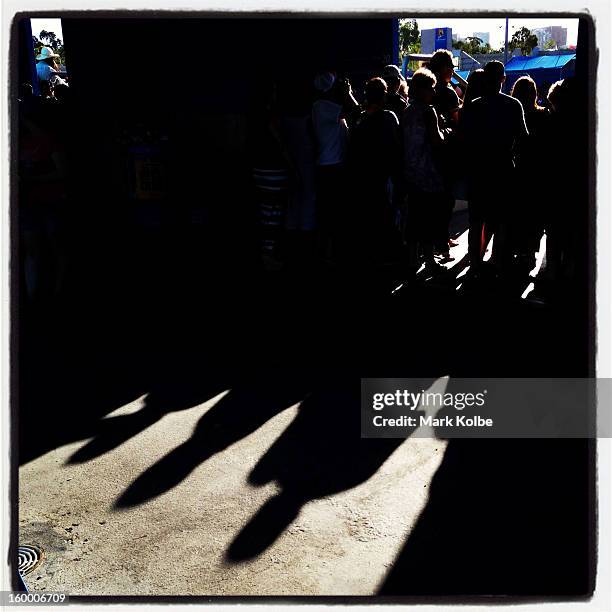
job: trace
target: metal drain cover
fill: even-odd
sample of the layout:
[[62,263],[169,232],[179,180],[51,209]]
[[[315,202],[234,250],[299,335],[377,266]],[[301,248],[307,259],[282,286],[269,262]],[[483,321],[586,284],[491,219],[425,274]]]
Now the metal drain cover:
[[34,570],[42,561],[44,557],[44,552],[41,547],[34,545],[21,545],[18,550],[18,569],[21,575],[25,575]]

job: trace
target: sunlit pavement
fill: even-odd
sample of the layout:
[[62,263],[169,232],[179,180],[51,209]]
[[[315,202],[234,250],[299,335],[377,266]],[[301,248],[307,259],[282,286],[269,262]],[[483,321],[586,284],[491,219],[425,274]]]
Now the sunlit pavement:
[[[456,244],[448,249],[451,257],[448,261],[438,257],[439,264],[446,269],[448,276],[445,280],[446,285],[451,278],[456,291],[460,291],[464,285],[470,270],[468,251],[467,210],[465,206],[456,206],[450,229]],[[545,262],[546,244],[546,234],[541,236],[538,250],[535,254],[533,266],[524,284],[524,289],[520,295],[521,300],[528,299],[535,287],[534,279],[539,275]],[[485,263],[490,262],[493,251],[495,240],[493,236],[487,245],[483,257]],[[424,265],[419,270],[420,276],[428,276],[424,273]],[[437,281],[428,277],[427,280]]]
[[[443,457],[446,442],[433,439],[409,439],[400,444],[375,473],[363,483],[334,495],[309,501],[269,547],[248,561],[227,560],[231,544],[262,506],[279,491],[276,483],[253,487],[246,479],[263,455],[298,415],[298,406],[291,406],[273,417],[253,433],[202,462],[178,484],[144,502],[118,509],[115,503],[142,473],[190,438],[197,421],[221,399],[224,394],[186,410],[167,414],[117,447],[81,463],[70,462],[90,440],[64,445],[20,467],[20,543],[41,545],[46,555],[42,564],[25,578],[30,591],[65,592],[74,595],[347,595],[375,594],[427,501],[429,484]],[[143,397],[106,416],[122,424],[144,407]],[[316,458],[318,451],[316,439],[309,448]]]
[[[80,440],[58,447],[24,464],[19,471],[20,544],[34,544],[44,548],[44,562],[25,578],[32,591],[63,591],[76,595],[364,595],[376,594],[427,502],[430,482],[441,462],[447,442],[414,437],[398,445],[371,474],[332,493],[306,497],[274,525],[274,514],[270,517],[272,535],[256,533],[261,523],[254,519],[274,507],[284,484],[273,478],[259,483],[253,478],[266,454],[295,424],[300,410],[296,399],[263,416],[260,428],[228,436],[228,432],[244,415],[231,416],[231,408],[222,404],[228,390],[201,404],[202,398],[178,411],[157,413],[148,406],[146,395],[113,411],[91,429],[84,428]],[[460,291],[467,271],[466,212],[455,214],[453,259],[445,264],[452,290]],[[317,480],[317,469],[327,471],[328,452],[317,438],[301,440],[300,451],[308,455],[303,464],[316,466],[310,478]],[[214,406],[229,417],[222,418],[200,421]],[[546,243],[543,237],[533,276],[541,265]],[[248,555],[231,554],[238,542],[253,553]],[[144,481],[152,492],[146,495],[133,494]],[[231,441],[215,448],[215,438]],[[88,397],[82,397],[83,411],[87,411]],[[490,258],[491,244],[484,258]]]

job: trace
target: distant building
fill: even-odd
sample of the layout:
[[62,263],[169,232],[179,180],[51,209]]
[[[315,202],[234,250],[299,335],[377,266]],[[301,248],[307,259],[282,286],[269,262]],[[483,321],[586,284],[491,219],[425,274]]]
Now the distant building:
[[532,34],[533,34],[537,37],[538,43],[538,48],[544,48],[545,44],[551,39],[550,33],[547,28],[537,28],[532,30]]
[[538,39],[538,46],[542,49],[544,49],[546,44],[553,40],[558,48],[567,46],[567,28],[559,26],[547,26],[545,27],[533,29],[532,32]]
[[559,26],[551,26],[551,35],[552,39],[556,42],[558,47],[567,47],[567,28]]
[[490,44],[490,33],[488,32],[475,32],[474,31],[473,36],[482,40],[482,44]]

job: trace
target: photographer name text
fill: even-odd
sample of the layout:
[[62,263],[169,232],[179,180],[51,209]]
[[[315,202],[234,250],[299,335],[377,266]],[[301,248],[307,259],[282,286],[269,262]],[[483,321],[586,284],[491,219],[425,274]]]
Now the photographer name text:
[[493,419],[479,416],[455,415],[451,416],[435,417],[431,415],[405,415],[393,418],[385,417],[379,414],[374,416],[372,422],[375,427],[493,427]]

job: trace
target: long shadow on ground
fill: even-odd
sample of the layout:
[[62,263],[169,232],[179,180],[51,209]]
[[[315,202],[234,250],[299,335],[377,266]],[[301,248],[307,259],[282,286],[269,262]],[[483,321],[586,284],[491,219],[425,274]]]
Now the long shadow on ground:
[[229,562],[237,563],[251,559],[261,554],[275,541],[296,517],[306,502],[353,488],[366,481],[377,471],[404,440],[400,439],[361,439],[359,418],[360,392],[359,378],[352,381],[337,381],[315,391],[301,403],[297,417],[260,460],[249,476],[250,483],[258,487],[274,480],[281,488],[279,493],[266,502],[230,545],[226,557]]
[[244,383],[231,390],[201,417],[191,437],[150,467],[134,481],[115,503],[116,508],[129,508],[143,503],[168,491],[177,485],[204,461],[255,431],[277,414],[300,401],[308,392],[310,381],[259,380],[251,383]]

